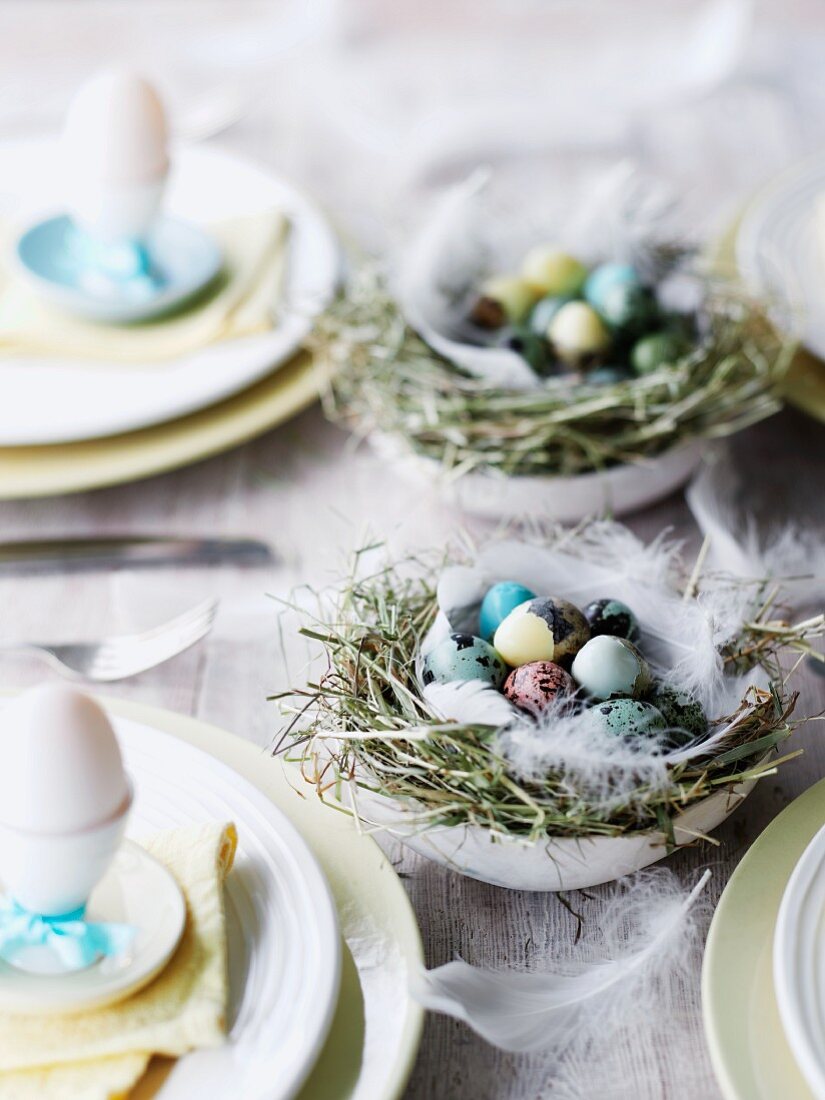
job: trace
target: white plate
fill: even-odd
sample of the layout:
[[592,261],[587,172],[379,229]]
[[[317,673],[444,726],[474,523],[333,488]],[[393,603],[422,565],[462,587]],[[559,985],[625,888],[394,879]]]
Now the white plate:
[[751,288],[756,292],[773,298],[782,307],[779,319],[787,328],[801,327],[802,340],[810,350],[825,357],[825,260],[821,254],[814,222],[814,206],[816,198],[825,192],[825,157],[820,155],[791,168],[761,192],[749,207],[738,229],[735,248],[737,266]]
[[[310,331],[313,320],[333,295],[340,265],[336,241],[325,219],[311,202],[287,182],[235,156],[214,148],[189,148],[176,151],[165,210],[172,216],[203,224],[279,207],[290,218],[291,227],[283,309],[279,326],[270,333],[217,344],[167,363],[135,367],[120,363],[85,365],[74,360],[19,358],[0,359],[0,446],[55,444],[114,435],[170,420],[217,402],[253,384],[293,355]],[[53,167],[54,141],[40,139],[0,143],[0,212],[5,219],[24,225],[60,208]]]
[[773,949],[773,967],[776,998],[786,1037],[810,1088],[817,1100],[825,1100],[825,829],[821,829],[806,848],[787,884],[778,913]]
[[165,1100],[190,1100],[194,1097],[241,1097],[245,1100],[285,1100],[295,1095],[318,1055],[330,1025],[338,993],[340,962],[340,941],[335,910],[327,884],[311,852],[293,825],[258,788],[206,753],[149,726],[115,716],[114,723],[127,769],[135,781],[136,795],[129,826],[130,835],[139,836],[195,822],[234,820],[238,830],[239,850],[226,887],[230,983],[229,1039],[221,1049],[194,1052],[176,1063],[157,1094]]
[[185,927],[186,909],[180,888],[170,872],[138,845],[126,840],[121,847],[111,867],[92,894],[87,909],[88,920],[130,924],[135,930],[134,940],[127,951],[103,959],[89,968],[69,973],[32,973],[0,962],[0,1011],[50,1015],[99,1008],[125,998],[149,983],[164,967],[175,951]]

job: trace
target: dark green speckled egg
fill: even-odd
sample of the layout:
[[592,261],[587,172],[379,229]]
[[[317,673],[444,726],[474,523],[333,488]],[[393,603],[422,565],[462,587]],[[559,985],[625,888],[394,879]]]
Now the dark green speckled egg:
[[508,672],[503,660],[492,646],[481,638],[465,633],[454,633],[437,644],[423,660],[423,681],[425,685],[435,682],[444,683],[461,680],[483,680],[500,690]]
[[677,744],[704,737],[708,729],[708,720],[701,705],[693,696],[670,687],[659,686],[652,695],[650,701],[662,714],[667,726],[676,735],[671,738]]
[[667,727],[667,723],[659,710],[647,702],[625,698],[620,698],[599,703],[590,709],[590,713],[595,716],[604,730],[619,737],[631,739],[637,736],[647,736],[664,733]]
[[639,631],[638,622],[632,610],[625,603],[613,598],[602,598],[592,602],[584,608],[584,613],[589,623],[592,636],[608,635],[633,641],[638,637]]

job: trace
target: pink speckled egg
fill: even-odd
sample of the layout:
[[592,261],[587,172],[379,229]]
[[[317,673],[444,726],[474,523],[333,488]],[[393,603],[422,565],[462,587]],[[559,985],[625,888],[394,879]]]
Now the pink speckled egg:
[[522,665],[512,671],[505,682],[503,690],[506,697],[518,707],[537,718],[557,696],[572,693],[576,688],[574,680],[561,666],[549,661],[534,661]]

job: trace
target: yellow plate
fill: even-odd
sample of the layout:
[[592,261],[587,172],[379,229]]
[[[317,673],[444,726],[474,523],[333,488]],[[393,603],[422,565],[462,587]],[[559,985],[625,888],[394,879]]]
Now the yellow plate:
[[705,1030],[716,1075],[726,1100],[814,1100],[785,1039],[775,999],[772,972],[773,935],[781,899],[795,865],[810,841],[825,823],[825,779],[811,787],[782,812],[757,839],[734,872],[720,900],[708,936],[703,965],[702,996]]
[[[783,384],[783,397],[790,404],[820,421],[825,421],[825,363],[804,348],[800,348],[794,357]],[[711,256],[714,267],[722,274],[737,279],[739,275],[735,259],[735,243],[740,224],[746,213],[747,207],[735,220],[717,242]],[[751,201],[751,205],[759,200],[759,194]]]
[[259,383],[225,401],[178,420],[123,435],[77,443],[26,447],[0,448],[0,500],[62,495],[138,480],[196,462],[246,442],[290,418],[317,400],[324,379],[321,371],[307,353],[302,353]]
[[[166,710],[107,698],[100,700],[112,712],[171,734],[213,755],[261,789],[296,826],[316,856],[329,883],[338,911],[377,927],[388,942],[403,956],[409,970],[423,963],[423,952],[417,922],[405,889],[376,842],[357,831],[351,819],[322,806],[314,797],[301,797],[291,785],[279,761],[274,760],[259,747],[215,727]],[[357,1087],[364,1053],[363,994],[352,956],[345,950],[338,1005],[327,1041],[311,1074],[296,1100],[349,1100]],[[371,1093],[370,1100],[397,1100],[405,1087],[419,1046],[423,1016],[422,1008],[407,997],[401,1038],[396,1047],[371,1053],[383,1062],[382,1088]],[[162,1080],[167,1067],[157,1058],[134,1095],[146,1100]]]

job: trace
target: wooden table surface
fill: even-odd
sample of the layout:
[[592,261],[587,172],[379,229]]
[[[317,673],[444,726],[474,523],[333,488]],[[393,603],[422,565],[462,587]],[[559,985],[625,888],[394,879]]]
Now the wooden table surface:
[[[116,686],[117,695],[194,715],[265,745],[279,727],[278,712],[264,697],[301,677],[304,652],[271,596],[286,598],[297,584],[323,585],[334,579],[350,551],[370,536],[385,539],[394,549],[443,543],[466,521],[441,505],[430,490],[405,487],[367,449],[359,449],[315,407],[279,429],[231,453],[157,479],[69,498],[0,504],[2,538],[136,532],[256,536],[272,542],[278,561],[270,568],[0,578],[0,640],[133,627],[207,594],[219,594],[225,602],[214,632],[204,643],[160,668]],[[723,86],[718,110],[701,97],[692,106],[682,101],[633,125],[633,142],[654,166],[670,159],[678,143],[670,124],[684,127],[683,166],[701,150],[714,164],[710,183],[692,163],[695,206],[712,192],[715,218],[732,209],[774,167],[816,141],[820,114],[806,108],[797,84],[761,65]],[[575,933],[575,921],[555,897],[508,892],[462,878],[390,844],[388,848],[418,915],[429,965],[441,964],[459,954],[469,962],[541,968]],[[241,118],[224,142],[289,172],[320,195],[346,232],[370,244],[387,236],[382,222],[388,195],[371,175],[380,158],[366,140],[355,165],[344,155],[352,136],[335,129],[336,144],[311,142],[325,131],[317,115],[310,122],[296,114],[300,94],[279,84],[284,99]],[[0,126],[16,132],[29,123],[20,97],[37,75],[23,74],[15,56],[38,28],[48,28],[44,50],[54,63],[34,118],[49,122],[64,83],[101,56],[101,43],[113,27],[122,35],[132,26],[150,43],[152,36],[137,4],[37,4],[0,7],[0,56],[16,94],[0,111]],[[491,1049],[460,1024],[430,1016],[407,1095],[410,1100],[535,1100],[546,1095],[550,1068],[541,1056],[509,1056]],[[748,845],[785,804],[825,773],[824,726],[814,723],[795,740],[806,752],[758,785],[746,803],[717,833],[718,847],[700,846],[675,856],[669,864],[688,880],[709,862],[715,869],[710,889],[716,897]],[[787,411],[737,440],[737,455],[752,468],[754,486],[787,504],[794,492],[820,510],[825,474],[825,428]],[[650,538],[667,525],[684,540],[688,557],[698,549],[699,533],[679,493],[628,521],[635,531]],[[765,141],[746,169],[725,137],[718,116],[728,112],[728,135],[757,118]],[[2,656],[1,682],[17,688],[49,675],[31,659]],[[825,707],[825,680],[803,671],[798,714],[813,714]],[[810,4],[793,5],[797,48],[802,52],[806,26],[823,33]],[[698,992],[687,989],[682,1028],[699,1042]],[[765,4],[767,23],[760,23],[753,55],[760,60],[776,10]],[[718,1095],[706,1064],[692,1097]],[[597,912],[599,891],[577,903],[584,917]],[[229,33],[228,7],[203,4]],[[243,57],[244,39],[228,37],[225,47]],[[284,73],[295,75],[295,63],[284,61]]]

